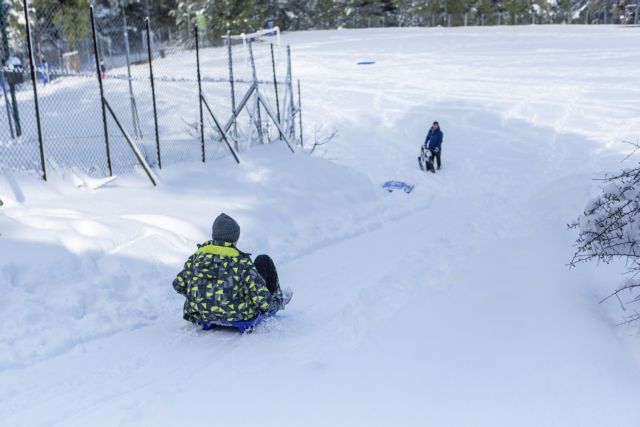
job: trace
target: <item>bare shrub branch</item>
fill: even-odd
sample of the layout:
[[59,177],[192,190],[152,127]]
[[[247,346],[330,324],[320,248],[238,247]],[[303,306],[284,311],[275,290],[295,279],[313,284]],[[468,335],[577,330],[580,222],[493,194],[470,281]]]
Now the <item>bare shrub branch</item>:
[[[623,259],[627,266],[626,274],[631,276],[625,284],[602,300],[601,303],[615,296],[620,304],[622,310],[626,312],[626,305],[640,301],[640,281],[635,280],[640,273],[640,166],[625,169],[617,175],[607,176],[599,180],[602,184],[602,193],[588,201],[582,216],[567,226],[571,229],[577,229],[579,233],[575,243],[576,250],[569,264],[573,268],[579,263],[593,261],[609,263],[616,259]],[[636,313],[625,317],[624,325],[640,319],[640,314]],[[627,158],[640,150],[640,143],[623,141],[635,148]],[[620,297],[624,293],[629,293],[633,298],[625,304]]]
[[332,140],[338,136],[338,131],[334,127],[326,131],[325,132],[322,126],[316,126],[314,130],[314,142],[309,154],[313,154],[313,153],[317,147],[328,144]]

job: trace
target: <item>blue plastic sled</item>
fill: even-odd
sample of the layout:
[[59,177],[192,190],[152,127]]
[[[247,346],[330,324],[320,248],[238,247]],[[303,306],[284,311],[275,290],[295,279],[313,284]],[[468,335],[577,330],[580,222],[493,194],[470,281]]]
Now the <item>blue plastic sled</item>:
[[403,190],[405,193],[409,193],[413,190],[414,186],[414,185],[399,181],[386,181],[382,186],[383,188],[389,192],[393,192],[394,190],[399,189]]
[[202,330],[210,330],[219,327],[233,328],[238,329],[240,333],[252,332],[255,327],[265,319],[272,316],[268,315],[260,314],[253,319],[245,321],[239,321],[229,322],[221,320],[213,320],[205,321],[201,319],[197,319],[197,324],[202,326]]
[[361,61],[357,62],[357,65],[370,65],[375,64],[375,61]]

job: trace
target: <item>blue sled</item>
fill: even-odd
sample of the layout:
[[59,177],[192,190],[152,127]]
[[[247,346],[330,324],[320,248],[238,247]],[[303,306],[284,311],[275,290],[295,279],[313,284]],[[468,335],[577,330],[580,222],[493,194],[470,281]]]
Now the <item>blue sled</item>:
[[357,62],[357,65],[370,65],[375,64],[375,61],[365,60],[366,61],[361,61]]
[[406,193],[410,193],[413,189],[414,187],[415,186],[401,181],[386,181],[382,186],[383,188],[389,192],[393,192],[395,190],[401,190],[405,192]]
[[203,330],[209,330],[213,329],[217,327],[222,327],[233,328],[238,329],[240,333],[252,332],[255,327],[265,319],[272,316],[262,314],[258,314],[258,316],[253,319],[245,321],[239,321],[229,322],[221,320],[210,320],[206,321],[199,318],[196,323],[199,325],[201,325]]

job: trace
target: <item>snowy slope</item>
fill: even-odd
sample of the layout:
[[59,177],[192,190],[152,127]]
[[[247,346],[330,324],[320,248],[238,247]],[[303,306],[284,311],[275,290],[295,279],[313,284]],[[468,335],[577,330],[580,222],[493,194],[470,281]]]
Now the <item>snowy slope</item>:
[[[120,176],[115,182],[92,191],[84,178],[70,172],[47,184],[18,176],[0,176],[0,254],[0,419],[9,426],[248,424],[272,425],[633,426],[640,424],[638,350],[634,329],[616,329],[616,309],[596,302],[620,281],[621,266],[567,268],[573,236],[565,229],[597,187],[592,178],[619,167],[625,148],[618,142],[637,139],[640,129],[636,104],[640,72],[628,65],[640,59],[640,47],[633,47],[638,29],[571,27],[369,30],[295,33],[285,36],[295,52],[294,72],[303,79],[305,122],[310,140],[316,126],[339,129],[339,138],[318,149],[317,156],[293,155],[281,144],[244,151],[240,167],[227,158],[211,163],[173,166],[158,173],[161,183],[153,190],[142,175]],[[197,242],[207,239],[212,219],[222,210],[237,218],[242,226],[241,249],[272,254],[279,265],[282,282],[295,290],[291,306],[251,335],[199,331],[180,319],[181,301],[169,284]],[[418,147],[433,119],[439,120],[445,133],[442,172],[428,177],[417,169]],[[382,192],[380,185],[385,179],[403,179],[417,185],[412,194]],[[355,65],[361,59],[376,60],[374,66]]]

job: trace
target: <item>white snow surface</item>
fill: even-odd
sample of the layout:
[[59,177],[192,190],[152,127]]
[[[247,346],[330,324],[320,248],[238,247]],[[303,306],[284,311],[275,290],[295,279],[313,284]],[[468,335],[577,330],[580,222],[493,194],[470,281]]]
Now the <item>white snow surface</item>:
[[[143,173],[121,176],[106,185],[73,171],[53,173],[48,183],[20,175],[0,175],[0,393],[1,426],[171,426],[175,425],[346,426],[640,426],[640,351],[636,327],[615,327],[622,315],[617,305],[597,303],[622,282],[624,265],[567,267],[575,235],[566,228],[600,187],[593,179],[618,168],[628,149],[621,141],[637,141],[640,131],[639,28],[568,26],[489,28],[345,30],[283,34],[294,53],[294,73],[302,80],[305,136],[309,145],[317,128],[338,130],[338,137],[309,155],[277,143],[241,152],[241,166],[228,157],[205,164],[179,164],[156,171],[160,185],[153,189]],[[295,291],[291,305],[250,334],[200,330],[180,318],[183,298],[172,290],[171,282],[197,244],[209,239],[211,222],[222,211],[234,216],[242,227],[241,250],[270,254],[277,263],[282,283]],[[429,176],[417,168],[418,149],[432,120],[438,120],[444,132],[443,170]],[[393,178],[415,184],[412,194],[384,192],[380,184]],[[363,59],[376,61],[374,65],[355,65]]]

